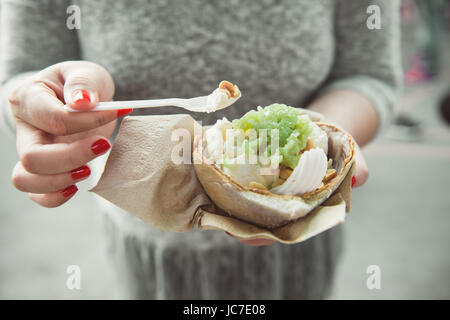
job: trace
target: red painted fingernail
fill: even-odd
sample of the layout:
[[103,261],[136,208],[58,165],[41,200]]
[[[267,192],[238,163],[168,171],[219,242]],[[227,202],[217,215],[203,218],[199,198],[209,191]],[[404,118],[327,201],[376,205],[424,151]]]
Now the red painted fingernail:
[[117,111],[117,117],[122,117],[132,112],[134,110],[131,108],[127,109],[121,109]]
[[226,234],[232,237],[234,236],[228,232],[225,231]]
[[356,179],[354,175],[352,178],[351,185],[352,189],[353,188],[356,182]]
[[74,103],[78,103],[82,102],[87,103],[91,102],[90,96],[88,92],[86,90],[82,89],[78,89],[72,92],[72,99]]
[[97,155],[101,154],[107,151],[111,146],[109,142],[105,139],[98,139],[93,145],[92,143],[91,149],[94,154]]
[[89,167],[87,165],[83,165],[82,167],[75,169],[71,171],[72,178],[75,180],[78,180],[86,177],[90,175],[91,171]]
[[72,185],[68,187],[61,191],[63,196],[67,198],[68,197],[72,196],[74,194],[78,191],[78,187],[77,189],[76,185]]

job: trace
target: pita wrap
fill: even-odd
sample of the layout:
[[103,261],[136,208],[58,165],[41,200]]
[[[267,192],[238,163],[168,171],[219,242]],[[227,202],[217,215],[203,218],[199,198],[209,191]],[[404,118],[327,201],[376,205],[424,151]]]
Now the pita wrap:
[[[216,230],[228,232],[240,239],[270,238],[282,243],[291,244],[301,242],[343,222],[350,208],[351,192],[351,178],[354,169],[353,158],[354,144],[348,140],[347,134],[331,125],[323,124],[331,138],[329,155],[335,159],[339,174],[322,189],[303,197],[281,196],[269,195],[257,190],[243,188],[226,177],[213,166],[204,164],[193,164],[193,159],[201,156],[194,147],[202,135],[202,127],[191,116],[184,114],[172,115],[144,116],[128,116],[123,120],[101,178],[91,191],[146,222],[169,232],[186,232],[195,227],[201,230]],[[186,132],[186,137],[190,136],[188,154],[189,163],[173,163],[172,158],[173,151],[180,143],[173,135],[173,131],[181,129]],[[271,201],[293,204],[308,214],[301,218],[286,219],[283,212],[270,205]],[[265,199],[265,205],[257,204],[259,211],[251,207],[257,199]],[[323,121],[323,117],[317,117],[316,121]]]
[[292,221],[305,216],[329,198],[340,185],[349,172],[353,162],[355,143],[349,134],[333,125],[321,122],[315,123],[328,134],[328,158],[333,160],[333,167],[337,172],[336,176],[314,191],[299,196],[291,195],[280,195],[258,188],[245,187],[223,172],[219,167],[206,157],[206,153],[201,151],[206,149],[206,139],[200,136],[195,136],[193,155],[195,170],[198,178],[207,194],[218,207],[231,216],[258,226],[271,229],[282,226]]

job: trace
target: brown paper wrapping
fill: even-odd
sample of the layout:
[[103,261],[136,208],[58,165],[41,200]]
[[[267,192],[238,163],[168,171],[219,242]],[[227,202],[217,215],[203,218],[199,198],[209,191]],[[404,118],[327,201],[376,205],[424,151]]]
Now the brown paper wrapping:
[[350,210],[351,190],[351,179],[355,166],[352,162],[348,167],[348,174],[341,184],[329,199],[306,216],[281,227],[269,230],[255,226],[225,214],[210,201],[197,178],[192,164],[175,164],[171,157],[173,149],[179,142],[172,138],[172,132],[176,129],[184,128],[191,134],[191,150],[195,132],[201,132],[201,126],[189,115],[178,114],[178,115],[144,116],[127,117],[123,121],[100,180],[91,191],[97,194],[128,212],[157,227],[167,231],[182,232],[190,230],[195,226],[201,230],[214,229],[228,232],[240,239],[270,238],[283,243],[295,243],[303,241],[328,229],[344,221],[346,212]]

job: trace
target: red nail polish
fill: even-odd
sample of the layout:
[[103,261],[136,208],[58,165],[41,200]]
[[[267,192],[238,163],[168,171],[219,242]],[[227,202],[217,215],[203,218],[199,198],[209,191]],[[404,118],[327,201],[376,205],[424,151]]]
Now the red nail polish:
[[351,185],[352,189],[353,188],[356,182],[356,179],[354,175],[352,178]]
[[93,145],[92,143],[91,149],[94,154],[97,155],[101,154],[107,151],[111,146],[109,142],[105,139],[98,139]]
[[91,171],[89,167],[87,165],[83,165],[83,166],[77,169],[72,170],[71,173],[72,177],[74,180],[78,180],[86,177],[90,175]]
[[127,109],[121,109],[117,111],[117,117],[119,118],[124,116],[132,112],[134,110],[131,108]]
[[90,96],[88,92],[86,90],[82,89],[78,89],[72,92],[72,99],[74,103],[81,103],[79,102],[87,103],[91,102]]
[[67,198],[68,197],[72,196],[74,194],[78,191],[78,187],[77,189],[76,185],[72,185],[68,187],[61,191],[63,196]]
[[226,234],[232,237],[233,237],[231,233],[230,235],[230,233],[225,231]]

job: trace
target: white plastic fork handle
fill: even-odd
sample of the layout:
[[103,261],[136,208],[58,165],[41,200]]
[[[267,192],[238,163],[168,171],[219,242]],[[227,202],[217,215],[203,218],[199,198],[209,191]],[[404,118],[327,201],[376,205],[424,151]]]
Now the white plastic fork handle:
[[170,98],[172,99],[165,99],[143,100],[120,101],[102,102],[98,103],[93,109],[87,110],[76,110],[64,104],[64,109],[70,112],[98,111],[127,109],[130,108],[136,109],[139,108],[158,107],[173,106],[178,106],[182,107],[182,103],[189,99]]
[[70,108],[68,105],[64,105],[64,107],[63,107],[66,111],[73,112],[82,112],[82,110],[78,110]]

